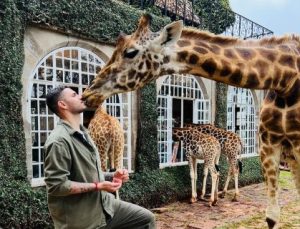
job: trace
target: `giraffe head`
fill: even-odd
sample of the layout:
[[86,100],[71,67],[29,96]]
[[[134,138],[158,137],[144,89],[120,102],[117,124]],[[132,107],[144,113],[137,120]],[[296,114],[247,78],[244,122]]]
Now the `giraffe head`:
[[159,32],[155,33],[150,30],[150,25],[151,17],[148,15],[144,15],[140,18],[137,30],[132,35],[126,35],[122,34],[118,37],[115,50],[111,58],[107,63],[100,71],[89,87],[84,92],[82,96],[88,106],[92,107],[96,107],[106,99],[114,94],[131,91],[143,87],[148,82],[158,77],[164,69],[164,65],[166,61],[165,57],[175,43],[179,40],[183,26],[182,21],[177,21],[167,25]]

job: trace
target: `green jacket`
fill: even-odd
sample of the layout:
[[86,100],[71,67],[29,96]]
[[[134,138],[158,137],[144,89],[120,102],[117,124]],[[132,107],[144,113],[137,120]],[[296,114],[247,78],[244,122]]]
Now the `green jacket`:
[[101,170],[99,155],[97,149],[92,140],[83,126],[80,127],[84,134],[85,138],[78,132],[73,129],[70,125],[63,121],[60,121],[57,126],[52,132],[48,138],[44,146],[45,154],[44,168],[45,176],[45,181],[47,188],[48,205],[51,216],[54,222],[55,228],[76,228],[84,229],[101,227],[106,225],[106,215],[112,217],[117,203],[113,195],[104,191],[94,192],[90,192],[79,194],[70,194],[70,187],[71,181],[91,183],[94,182],[104,181],[104,176]]

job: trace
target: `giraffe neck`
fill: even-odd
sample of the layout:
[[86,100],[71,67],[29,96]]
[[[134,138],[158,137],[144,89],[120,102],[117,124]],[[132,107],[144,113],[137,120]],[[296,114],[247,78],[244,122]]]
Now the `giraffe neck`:
[[[175,73],[196,75],[234,86],[252,89],[272,89],[279,92],[285,92],[292,87],[293,84],[299,76],[300,62],[299,54],[300,52],[300,45],[299,38],[294,36],[275,41],[271,39],[244,41],[233,38],[219,36],[204,32],[188,29],[184,29],[181,38],[173,49],[166,50],[164,59],[167,59],[165,66],[162,70],[161,75]],[[284,53],[282,49],[287,49]]]
[[108,114],[106,111],[105,107],[101,105],[103,104],[101,103],[96,110],[95,113],[96,114],[99,116],[101,114]]

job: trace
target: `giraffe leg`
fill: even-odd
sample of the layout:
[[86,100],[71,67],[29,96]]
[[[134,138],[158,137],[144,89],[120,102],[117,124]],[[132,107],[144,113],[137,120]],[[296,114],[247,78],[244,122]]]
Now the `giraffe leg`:
[[239,192],[238,183],[239,174],[238,163],[237,165],[238,161],[237,160],[233,169],[234,178],[235,186],[235,194],[233,199],[231,200],[235,202],[238,201]]
[[210,169],[212,183],[211,188],[210,207],[212,205],[216,205],[218,200],[218,195],[216,194],[218,187],[218,173],[214,166],[215,165],[211,165],[209,171]]
[[294,152],[295,158],[289,158],[287,159],[288,165],[290,169],[294,179],[297,191],[300,196],[300,149],[299,147],[294,150]]
[[[239,192],[238,185],[238,179],[239,173],[238,160],[235,158],[231,158],[233,159],[229,160],[230,166],[230,173],[231,171],[230,177],[230,179],[232,175],[234,176],[235,192],[235,194],[232,200],[234,202],[238,201]],[[226,190],[227,192],[227,187]]]
[[108,153],[109,147],[107,143],[107,142],[102,141],[104,142],[95,143],[97,144],[97,145],[100,158],[101,166],[102,171],[106,172],[107,171],[107,167]]
[[280,213],[280,209],[278,201],[278,185],[279,171],[279,167],[281,147],[277,147],[261,144],[260,149],[260,153],[263,170],[267,188],[267,192],[268,202],[266,210],[266,220],[270,229],[275,229],[279,228]]
[[204,170],[203,175],[204,173],[202,185],[202,190],[200,199],[203,200],[204,200],[204,198],[206,190],[206,184],[208,172],[208,166],[206,161],[204,161]]
[[193,169],[194,173],[194,190],[196,195],[195,198],[196,202],[197,200],[197,181],[198,177],[197,170],[197,160],[196,157],[193,161],[194,165],[194,171]]
[[[118,121],[114,124],[116,124],[116,127],[112,138],[112,142],[110,150],[110,163],[111,169],[115,170],[114,171],[119,169],[123,169],[123,163],[124,143],[124,132]],[[120,199],[119,191],[117,189],[116,194],[116,199]]]
[[191,157],[188,161],[189,161],[190,173],[191,182],[192,190],[192,196],[190,200],[190,203],[195,203],[197,200],[196,182],[195,172],[196,174],[197,172],[196,166],[197,164],[196,159]]
[[220,197],[223,198],[224,198],[227,192],[229,183],[231,179],[231,165],[230,168],[229,167],[227,178],[225,183],[224,188]]
[[214,195],[215,201],[213,204],[214,205],[218,204],[217,203],[218,198],[219,184],[220,171],[219,166],[219,161],[221,153],[221,148],[219,148],[218,153],[217,152],[215,160],[215,164],[214,168],[217,173],[217,177],[215,191]]

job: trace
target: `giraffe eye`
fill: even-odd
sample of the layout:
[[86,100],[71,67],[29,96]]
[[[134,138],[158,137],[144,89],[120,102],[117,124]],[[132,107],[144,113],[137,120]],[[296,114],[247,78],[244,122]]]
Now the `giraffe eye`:
[[139,51],[135,49],[128,49],[130,50],[125,50],[123,54],[125,58],[127,58],[131,59],[135,57]]

